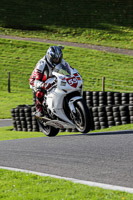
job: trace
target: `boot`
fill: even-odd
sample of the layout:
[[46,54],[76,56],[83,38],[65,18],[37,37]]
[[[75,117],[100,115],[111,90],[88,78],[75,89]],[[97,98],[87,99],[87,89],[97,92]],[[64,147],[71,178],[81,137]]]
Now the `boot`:
[[42,110],[42,105],[37,105],[36,108],[36,116],[40,117],[44,116],[43,109]]

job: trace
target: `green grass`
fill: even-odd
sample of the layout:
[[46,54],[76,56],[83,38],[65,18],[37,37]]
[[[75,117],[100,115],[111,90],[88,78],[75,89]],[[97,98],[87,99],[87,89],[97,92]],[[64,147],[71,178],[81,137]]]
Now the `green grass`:
[[[46,136],[41,132],[28,132],[18,131],[14,131],[12,126],[8,126],[10,127],[1,127],[0,130],[0,141],[5,140],[22,139],[27,138],[44,137]],[[87,134],[96,133],[104,132],[108,134],[108,132],[113,131],[131,130],[133,130],[133,124],[128,124],[126,125],[116,126],[104,129],[97,130],[91,131]],[[73,136],[78,134],[81,135],[81,133],[77,132],[60,132],[56,137],[63,135],[73,135]]]
[[[102,75],[106,77],[106,86],[107,84],[106,91],[112,87],[108,85],[111,84],[113,80],[124,80],[123,84],[128,86],[128,84],[133,84],[129,81],[133,81],[132,70],[133,60],[131,56],[122,55],[97,51],[95,50],[84,49],[72,47],[68,47],[66,46],[64,50],[64,59],[70,63],[74,67],[79,71],[83,78],[84,82],[84,89],[86,90],[92,88],[94,84],[92,82],[99,79],[100,80],[102,79]],[[0,43],[1,47],[0,51],[1,55],[0,71],[1,75],[0,74],[1,79],[0,80],[3,85],[3,89],[7,88],[7,81],[8,71],[12,72],[11,73],[11,89],[16,90],[24,89],[23,91],[29,88],[28,80],[32,71],[38,60],[44,56],[48,47],[51,45],[47,44],[34,42],[21,41],[13,40],[0,39]],[[96,89],[101,88],[101,80],[99,86],[97,81]],[[128,92],[132,87],[126,89]]]
[[0,34],[2,35],[6,35],[10,36],[10,35],[22,37],[33,38],[39,38],[67,42],[83,43],[95,45],[107,46],[126,49],[133,49],[133,39],[132,41],[133,35],[133,28],[129,27],[125,27],[114,25],[109,24],[105,24],[105,27],[111,27],[111,30],[105,30],[99,29],[93,28],[95,29],[87,28],[88,29],[82,28],[71,28],[54,26],[48,26],[45,30],[41,31],[41,30],[28,31],[9,28],[0,28]]
[[124,192],[108,190],[103,189],[96,187],[92,187],[80,184],[70,182],[70,181],[63,180],[49,177],[42,177],[37,175],[11,171],[7,170],[0,169],[0,199],[3,200],[21,200],[25,199],[32,200],[64,200],[62,199],[71,200],[73,199],[78,200],[103,200],[107,199],[112,200],[123,200],[127,199],[128,200],[132,200],[133,198],[133,194],[131,194]]
[[13,130],[13,126],[8,126],[10,127],[1,127],[0,130],[0,141],[5,140],[21,139],[28,138],[40,137],[44,137],[45,135],[41,132],[31,132],[15,131]]
[[25,104],[32,105],[33,103],[33,97],[32,90],[30,90],[27,92],[21,91],[21,90],[17,92],[13,92],[9,93],[4,91],[2,92],[0,92],[0,119],[12,118],[11,117],[11,110],[12,108],[16,108],[16,106]]
[[73,1],[57,0],[56,2],[53,0],[50,1],[46,0],[45,1],[41,0],[36,3],[36,0],[22,0],[18,2],[17,0],[0,0],[0,34],[13,35],[25,37],[32,37],[64,41],[78,42],[83,43],[100,45],[117,47],[124,48],[133,49],[133,17],[132,13],[133,7],[133,3],[130,1],[127,2],[123,0],[119,1],[112,0],[110,1],[101,0],[89,1],[71,0]]

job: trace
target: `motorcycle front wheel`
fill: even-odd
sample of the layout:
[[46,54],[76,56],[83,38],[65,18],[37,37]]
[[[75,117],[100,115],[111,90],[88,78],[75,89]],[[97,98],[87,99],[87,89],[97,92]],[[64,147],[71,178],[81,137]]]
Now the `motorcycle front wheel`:
[[47,136],[52,137],[56,136],[58,134],[59,130],[60,129],[49,126],[45,126],[41,120],[39,119],[37,119],[37,120],[40,130],[41,131]]
[[81,98],[80,100],[79,100],[74,103],[76,112],[74,115],[74,120],[76,127],[77,130],[82,133],[86,133],[90,131],[91,127],[91,116],[88,108],[85,103]]

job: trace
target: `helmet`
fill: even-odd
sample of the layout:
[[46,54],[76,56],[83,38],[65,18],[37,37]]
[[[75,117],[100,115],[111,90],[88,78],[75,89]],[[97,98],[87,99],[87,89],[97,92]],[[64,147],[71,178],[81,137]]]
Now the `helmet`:
[[63,55],[63,54],[60,46],[53,46],[49,47],[46,54],[46,58],[48,62],[51,66],[52,67],[56,67],[54,66],[58,64],[62,61]]

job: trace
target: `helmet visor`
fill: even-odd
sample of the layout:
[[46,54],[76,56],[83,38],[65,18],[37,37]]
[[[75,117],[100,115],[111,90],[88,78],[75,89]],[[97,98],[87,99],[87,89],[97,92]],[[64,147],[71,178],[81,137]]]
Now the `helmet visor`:
[[60,59],[58,58],[53,58],[53,63],[58,64]]

